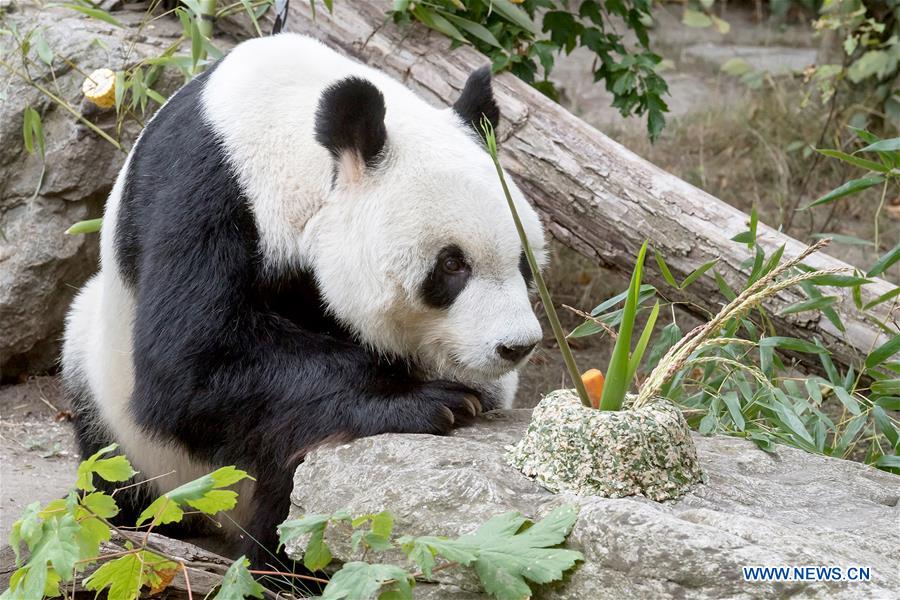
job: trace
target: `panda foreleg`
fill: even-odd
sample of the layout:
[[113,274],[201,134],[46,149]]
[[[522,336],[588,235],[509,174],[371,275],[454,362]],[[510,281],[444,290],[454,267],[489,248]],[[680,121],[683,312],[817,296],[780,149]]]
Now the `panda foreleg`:
[[[243,313],[236,322],[215,329],[242,332],[230,340],[229,348],[217,347],[215,354],[202,349],[203,339],[179,336],[177,330],[168,330],[168,321],[153,319],[153,336],[141,336],[142,320],[138,319],[134,413],[140,425],[177,441],[193,455],[212,464],[235,464],[249,471],[257,479],[251,507],[252,516],[243,523],[251,537],[245,550],[257,566],[273,562],[270,554],[277,546],[276,526],[287,516],[293,471],[306,454],[317,445],[332,440],[343,441],[387,432],[444,434],[477,415],[481,408],[476,394],[464,385],[446,381],[421,381],[408,374],[404,368],[384,366],[378,358],[355,343],[299,329],[291,323],[267,315]],[[153,375],[165,371],[165,379]]]

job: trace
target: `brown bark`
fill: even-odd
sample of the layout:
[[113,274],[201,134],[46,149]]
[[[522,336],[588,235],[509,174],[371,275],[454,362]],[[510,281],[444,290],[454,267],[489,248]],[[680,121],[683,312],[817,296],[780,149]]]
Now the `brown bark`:
[[[538,208],[550,233],[566,245],[614,270],[630,274],[639,247],[645,239],[663,255],[677,281],[710,259],[720,259],[716,269],[735,289],[746,280],[748,271],[740,266],[750,255],[746,247],[729,239],[746,228],[749,216],[642,159],[510,74],[504,73],[495,78],[495,90],[504,119],[499,132],[502,162],[532,203]],[[314,20],[307,2],[292,4],[287,29],[316,37],[334,48],[396,76],[434,105],[446,106],[455,100],[468,74],[488,60],[469,46],[452,49],[448,39],[417,24],[401,29],[385,15],[390,3],[383,0],[336,1],[332,15],[320,6]],[[848,290],[827,290],[842,299],[835,306],[847,330],[843,333],[817,312],[780,316],[779,310],[805,297],[791,289],[767,303],[779,335],[807,338],[818,335],[833,352],[833,359],[845,365],[858,360],[888,337],[856,310]],[[651,259],[644,276],[670,299],[686,303],[687,309],[703,317],[716,312],[724,300],[710,272],[683,292],[671,289]],[[757,237],[768,254],[785,244],[785,258],[797,255],[806,245],[760,223]],[[810,257],[805,263],[819,269],[850,266],[821,252]],[[893,288],[884,280],[863,287],[863,299],[871,299]],[[801,357],[815,363],[816,357]]]

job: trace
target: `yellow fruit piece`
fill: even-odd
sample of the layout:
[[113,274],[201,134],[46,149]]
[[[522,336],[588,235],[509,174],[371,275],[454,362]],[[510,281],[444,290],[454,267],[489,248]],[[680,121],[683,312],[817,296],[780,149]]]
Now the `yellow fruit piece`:
[[597,369],[590,369],[582,375],[582,379],[591,402],[594,408],[599,408],[605,381],[603,373]]
[[115,73],[111,70],[107,68],[102,68],[94,71],[86,78],[82,86],[82,91],[87,100],[101,108],[107,109],[115,106]]

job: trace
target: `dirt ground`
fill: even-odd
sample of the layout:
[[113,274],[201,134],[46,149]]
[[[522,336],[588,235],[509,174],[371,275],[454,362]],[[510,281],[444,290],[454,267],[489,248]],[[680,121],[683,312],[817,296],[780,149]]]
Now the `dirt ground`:
[[64,495],[74,482],[78,455],[68,418],[68,407],[64,402],[57,376],[34,377],[23,384],[0,387],[0,540],[7,541],[12,524],[27,505],[35,501],[44,503]]

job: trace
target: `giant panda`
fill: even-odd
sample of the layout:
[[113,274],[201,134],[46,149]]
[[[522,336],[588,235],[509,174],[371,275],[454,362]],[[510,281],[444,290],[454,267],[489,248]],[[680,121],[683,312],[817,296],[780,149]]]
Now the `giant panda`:
[[[473,72],[452,108],[436,109],[386,74],[348,59],[311,38],[286,33],[245,42],[174,94],[149,122],[128,157],[107,200],[101,236],[101,269],[76,296],[68,316],[62,361],[65,386],[74,407],[76,437],[85,457],[114,441],[148,483],[136,488],[150,497],[230,463],[255,475],[255,482],[244,482],[234,520],[254,564],[263,564],[276,543],[276,525],[287,516],[293,471],[315,445],[389,432],[445,434],[486,410],[509,406],[517,384],[517,373],[542,335],[529,294],[532,276],[492,162],[476,129],[483,117],[496,124],[499,118],[487,68]],[[542,267],[546,261],[544,232],[535,212],[512,181],[509,186],[530,244]]]

